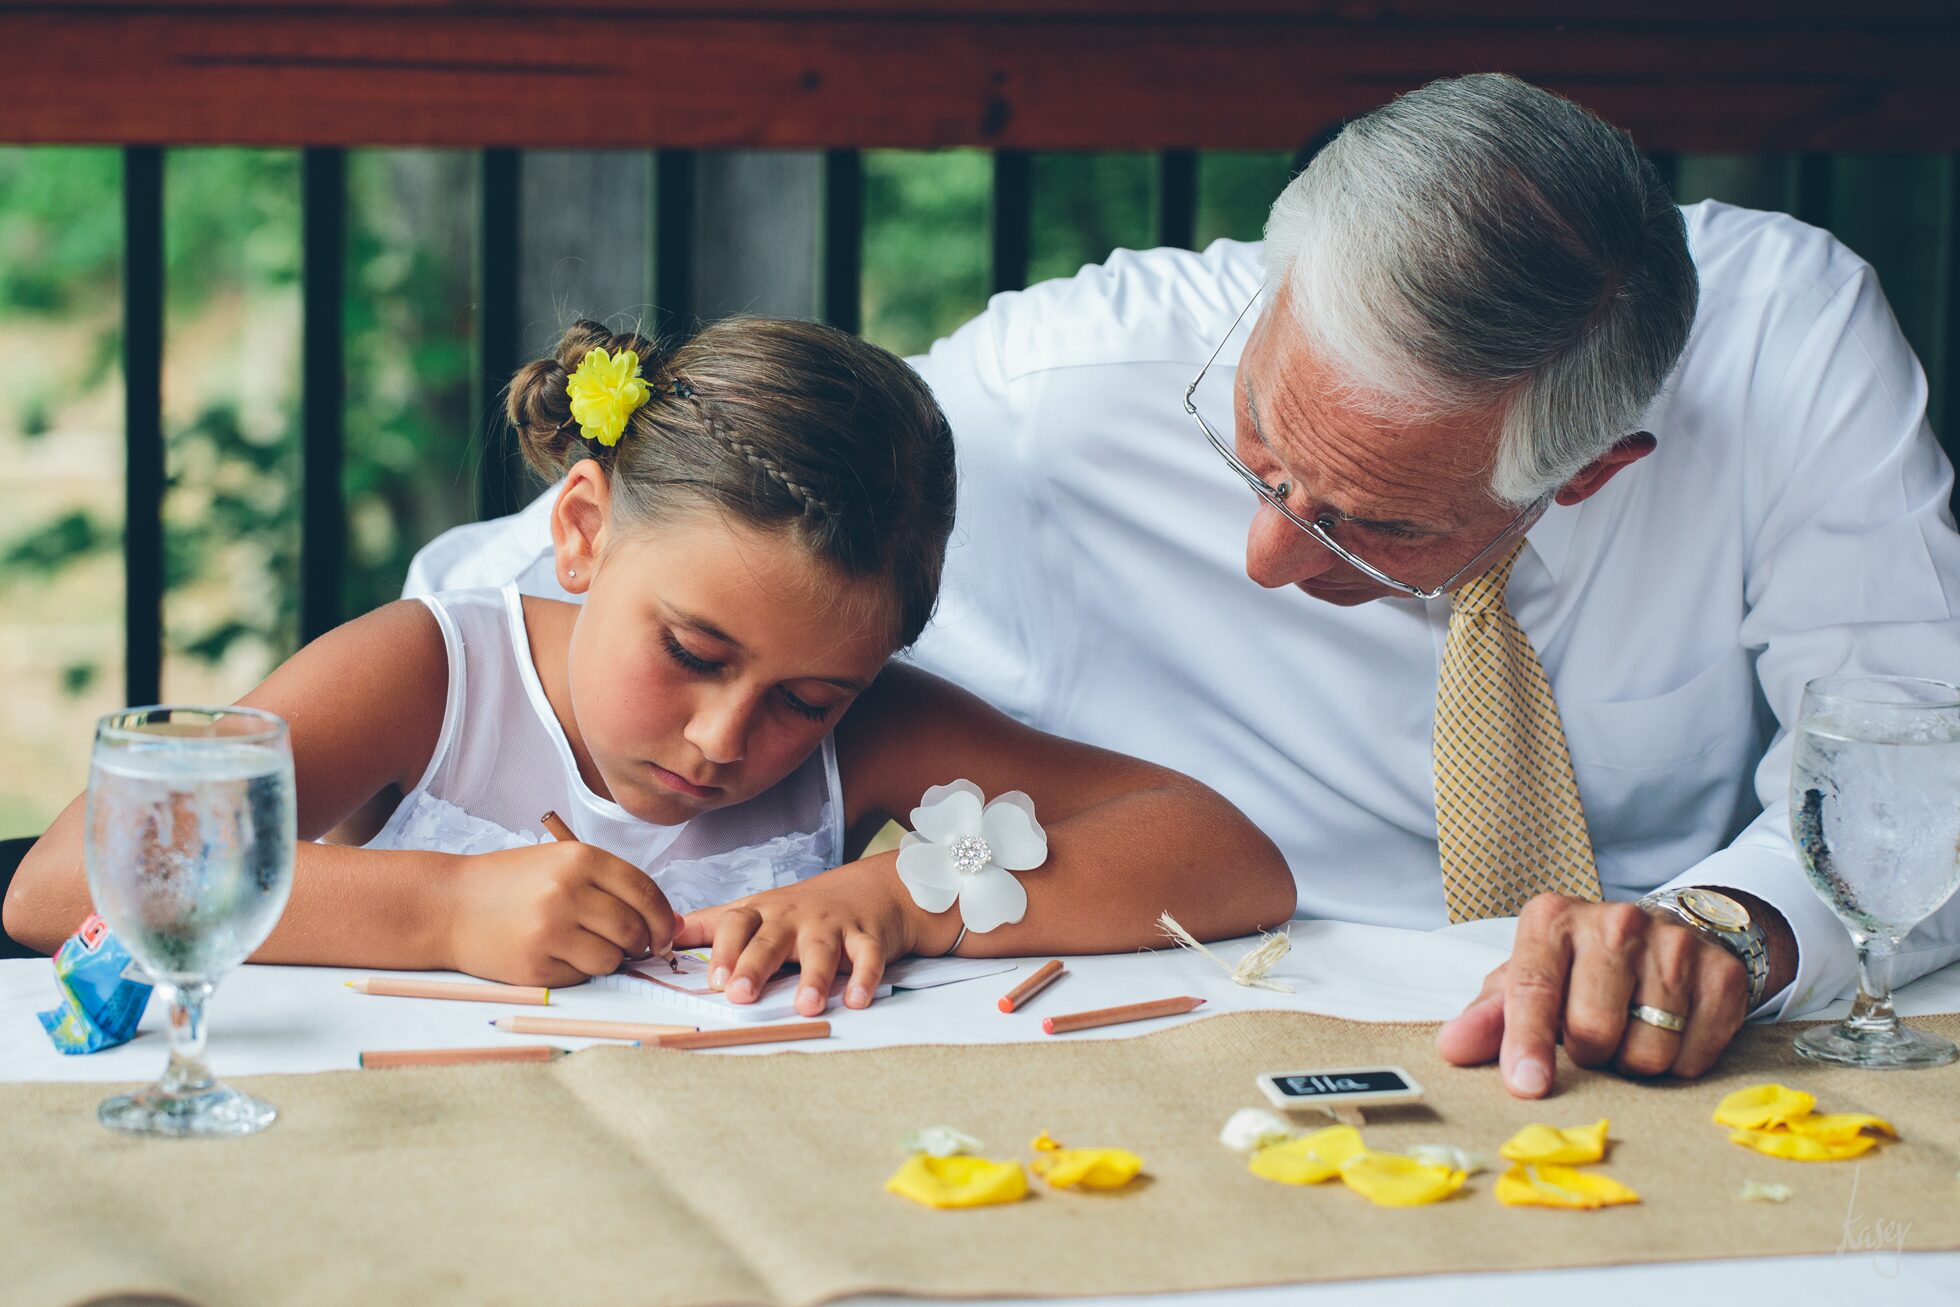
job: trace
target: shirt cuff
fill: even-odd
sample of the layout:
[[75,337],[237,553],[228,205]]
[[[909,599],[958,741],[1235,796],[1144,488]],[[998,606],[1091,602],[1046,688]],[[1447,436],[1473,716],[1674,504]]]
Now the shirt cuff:
[[1811,888],[1788,850],[1736,844],[1713,854],[1660,889],[1699,887],[1744,892],[1778,909],[1789,926],[1797,946],[1796,978],[1780,993],[1767,996],[1749,1015],[1749,1020],[1787,1020],[1824,1007],[1857,982],[1856,954],[1846,927]]

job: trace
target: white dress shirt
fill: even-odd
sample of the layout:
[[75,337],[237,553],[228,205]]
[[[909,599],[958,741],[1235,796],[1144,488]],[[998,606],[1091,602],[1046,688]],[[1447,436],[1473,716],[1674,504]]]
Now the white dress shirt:
[[[1925,423],[1926,384],[1869,267],[1827,234],[1785,217],[1708,203],[1684,211],[1702,286],[1696,323],[1676,376],[1641,421],[1659,447],[1577,507],[1553,507],[1530,532],[1509,586],[1508,604],[1537,649],[1559,706],[1606,896],[1627,900],[1664,885],[1710,885],[1753,893],[1785,914],[1800,944],[1797,979],[1758,1013],[1791,1017],[1828,1002],[1856,981],[1848,932],[1804,880],[1787,834],[1788,729],[1807,679],[1845,670],[1960,677],[1960,543],[1947,508],[1952,473]],[[1298,915],[1419,929],[1445,925],[1435,826],[1430,729],[1450,600],[1386,599],[1347,609],[1249,581],[1243,551],[1256,502],[1181,408],[1183,390],[1262,279],[1258,246],[1220,240],[1205,251],[1120,252],[1074,277],[995,297],[987,311],[914,361],[949,414],[960,450],[960,509],[939,612],[913,657],[1038,727],[1157,761],[1204,780],[1238,805],[1281,846],[1299,883]],[[507,580],[545,544],[543,501],[505,523],[458,529],[418,556],[411,589]],[[1901,982],[1960,957],[1960,896],[1909,938],[1895,977]],[[1215,429],[1232,430],[1231,385],[1249,314],[1196,396]],[[549,569],[533,567],[523,584],[557,594]]]

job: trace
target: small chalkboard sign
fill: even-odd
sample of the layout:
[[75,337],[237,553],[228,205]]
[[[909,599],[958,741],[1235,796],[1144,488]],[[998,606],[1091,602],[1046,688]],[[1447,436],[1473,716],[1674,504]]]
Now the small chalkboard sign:
[[1423,1092],[1404,1069],[1397,1067],[1373,1067],[1305,1071],[1289,1073],[1267,1073],[1257,1077],[1257,1084],[1269,1099],[1280,1108],[1295,1109],[1404,1102],[1419,1100]]

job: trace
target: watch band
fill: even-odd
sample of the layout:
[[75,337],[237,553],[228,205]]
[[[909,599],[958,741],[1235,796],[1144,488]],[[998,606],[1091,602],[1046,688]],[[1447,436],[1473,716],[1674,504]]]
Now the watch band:
[[[1747,1009],[1752,1012],[1764,999],[1768,976],[1767,941],[1763,931],[1734,900],[1716,891],[1701,889],[1673,889],[1654,892],[1638,900],[1636,906],[1663,912],[1675,921],[1722,947],[1744,965],[1748,986]],[[1689,894],[1710,895],[1732,908],[1743,917],[1745,924],[1739,929],[1723,928],[1693,910],[1682,901]]]

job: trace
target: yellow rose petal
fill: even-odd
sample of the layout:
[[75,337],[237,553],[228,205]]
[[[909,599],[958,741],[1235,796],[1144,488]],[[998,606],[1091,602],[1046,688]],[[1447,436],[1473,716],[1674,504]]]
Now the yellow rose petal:
[[1794,1119],[1787,1123],[1787,1128],[1794,1133],[1835,1142],[1856,1138],[1868,1129],[1896,1139],[1899,1133],[1891,1123],[1873,1115],[1860,1113],[1834,1113],[1830,1114],[1814,1114]]
[[1765,1083],[1734,1091],[1720,1101],[1713,1117],[1715,1123],[1742,1130],[1764,1130],[1809,1115],[1815,1104],[1814,1095],[1773,1083]]
[[1343,1164],[1365,1151],[1360,1132],[1353,1126],[1337,1125],[1294,1139],[1262,1148],[1253,1154],[1248,1164],[1250,1170],[1263,1178],[1283,1183],[1306,1185],[1320,1183],[1338,1175]]
[[1513,1206],[1533,1205],[1582,1210],[1640,1202],[1637,1193],[1627,1186],[1606,1176],[1561,1165],[1521,1164],[1511,1166],[1497,1181],[1493,1191],[1499,1202]]
[[1786,1129],[1770,1130],[1738,1130],[1729,1133],[1731,1142],[1766,1155],[1799,1161],[1830,1161],[1854,1158],[1871,1149],[1877,1142],[1875,1137],[1861,1133],[1838,1139],[1816,1137]]
[[1458,1190],[1465,1182],[1466,1172],[1460,1169],[1426,1163],[1405,1155],[1365,1150],[1340,1166],[1340,1177],[1349,1188],[1381,1206],[1400,1207],[1423,1205],[1440,1201]]
[[1599,1161],[1604,1155],[1609,1120],[1604,1118],[1589,1126],[1560,1128],[1539,1124],[1528,1125],[1520,1130],[1500,1148],[1500,1154],[1507,1160],[1523,1163],[1566,1165]]
[[1027,1196],[1027,1176],[1019,1162],[1000,1162],[972,1156],[935,1157],[915,1153],[884,1183],[887,1191],[935,1209],[968,1208],[1015,1202]]
[[1119,1148],[1061,1148],[1036,1156],[1031,1163],[1031,1169],[1054,1187],[1100,1190],[1118,1189],[1128,1184],[1142,1169],[1143,1159],[1135,1153]]
[[1029,1167],[1053,1187],[1111,1190],[1126,1186],[1142,1169],[1143,1159],[1135,1153],[1119,1148],[1067,1148],[1056,1141],[1045,1131],[1030,1143],[1036,1154]]

